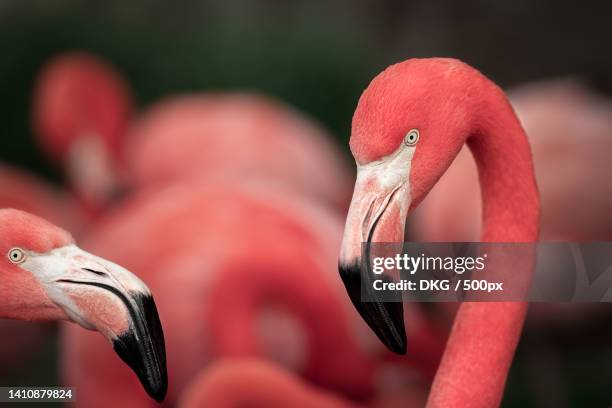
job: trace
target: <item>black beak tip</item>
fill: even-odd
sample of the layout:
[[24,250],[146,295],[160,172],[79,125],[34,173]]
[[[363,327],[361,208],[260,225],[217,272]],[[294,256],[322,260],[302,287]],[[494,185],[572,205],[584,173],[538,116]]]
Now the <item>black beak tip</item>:
[[153,298],[149,295],[135,295],[134,300],[139,311],[133,317],[132,328],[119,336],[113,342],[114,350],[125,363],[135,372],[144,388],[150,397],[159,402],[164,401],[168,387],[168,379],[166,363],[165,344],[161,322]]
[[167,392],[167,382],[165,382],[165,383],[156,388],[147,388],[146,390],[149,395],[153,399],[158,402],[163,402],[166,396]]
[[159,402],[163,402],[165,398],[167,393],[168,385],[167,376],[163,375],[161,379],[153,381],[145,382],[142,378],[140,379],[148,395],[156,401]]
[[[339,267],[340,274],[348,294],[354,306],[365,321],[387,348],[396,354],[405,355],[407,352],[407,340],[404,323],[403,314],[403,306],[400,293],[398,298],[391,301],[376,300],[376,294],[368,280],[368,275],[362,271],[359,263],[348,265],[344,265],[340,262]],[[367,295],[368,302],[363,300],[364,294]],[[383,276],[379,279],[388,279]]]
[[149,396],[158,402],[162,402],[165,398],[168,386],[167,374],[165,366],[156,367],[143,359],[138,351],[137,341],[135,337],[128,333],[124,333],[112,342],[115,351],[119,356],[135,373],[138,377],[143,387]]
[[163,402],[166,396],[167,392],[168,385],[167,380],[159,382],[155,382],[145,383],[141,377],[140,379],[142,383],[145,390],[149,396],[153,399],[158,402]]
[[407,353],[407,342],[405,336],[403,340],[404,341],[394,342],[386,342],[384,343],[387,348],[394,353],[400,355],[406,355]]

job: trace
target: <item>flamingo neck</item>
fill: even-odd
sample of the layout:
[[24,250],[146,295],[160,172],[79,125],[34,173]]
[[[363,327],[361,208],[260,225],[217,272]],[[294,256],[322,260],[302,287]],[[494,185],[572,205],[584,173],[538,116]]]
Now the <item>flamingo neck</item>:
[[[306,333],[306,360],[303,367],[292,367],[302,372],[314,382],[338,390],[357,399],[371,396],[373,383],[371,362],[364,356],[359,344],[355,343],[342,311],[345,307],[341,302],[340,297],[326,281],[324,275],[317,276],[317,271],[320,267],[304,257],[298,258],[300,263],[296,264],[296,257],[260,263],[251,258],[248,265],[230,264],[219,273],[219,278],[213,286],[210,305],[206,321],[210,322],[210,331],[213,335],[213,347],[216,354],[225,357],[265,354],[265,346],[257,334],[256,328],[257,316],[265,306],[274,300],[276,306],[286,310],[300,322]],[[281,258],[280,248],[276,248],[276,257]],[[289,274],[286,265],[292,265]],[[227,293],[233,294],[228,298]]]
[[[525,134],[509,103],[499,88],[493,85],[493,92],[485,93],[471,135],[467,140],[477,163],[483,202],[483,225],[482,240],[490,242],[530,242],[538,239],[539,203],[530,150]],[[441,362],[433,383],[427,407],[459,407],[484,408],[497,407],[501,402],[507,376],[521,332],[528,304],[519,302],[481,303],[467,302],[460,306]]]
[[509,102],[501,90],[495,86],[493,91],[486,94],[482,102],[481,116],[477,118],[474,131],[467,141],[477,164],[483,204],[483,227],[481,239],[486,242],[532,242],[538,239],[539,211],[539,200],[535,180],[530,147],[525,133]]

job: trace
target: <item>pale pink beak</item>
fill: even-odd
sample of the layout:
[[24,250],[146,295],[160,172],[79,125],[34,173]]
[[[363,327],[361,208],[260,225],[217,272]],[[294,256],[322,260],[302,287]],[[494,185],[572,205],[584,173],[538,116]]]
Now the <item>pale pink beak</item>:
[[[339,272],[352,302],[362,317],[384,344],[395,353],[406,354],[407,342],[403,317],[403,307],[401,293],[395,298],[383,300],[372,288],[373,275],[369,268],[370,251],[373,242],[390,243],[403,243],[407,211],[410,205],[410,187],[407,182],[413,150],[402,145],[395,153],[379,161],[365,165],[358,165],[356,183],[347,218],[339,260]],[[397,277],[386,274],[375,278],[394,282]]]
[[161,402],[164,398],[167,390],[167,374],[164,336],[158,313],[151,293],[145,284],[135,275],[118,265],[82,250],[72,243],[71,245],[55,249],[45,254],[28,253],[27,259],[18,266],[32,273],[37,279],[51,300],[65,312],[67,318],[85,328],[98,331],[110,341],[118,355],[132,368],[151,397]]

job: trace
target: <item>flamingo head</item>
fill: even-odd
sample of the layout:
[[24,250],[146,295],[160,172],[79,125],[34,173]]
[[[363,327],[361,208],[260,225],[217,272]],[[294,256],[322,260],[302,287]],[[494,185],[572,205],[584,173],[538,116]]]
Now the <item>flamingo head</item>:
[[350,147],[357,164],[357,179],[348,215],[339,260],[339,271],[353,303],[364,319],[383,342],[394,352],[404,354],[407,349],[402,302],[363,302],[361,284],[368,267],[362,258],[372,242],[403,242],[405,225],[408,214],[426,195],[450,165],[473,127],[470,109],[474,109],[476,91],[481,75],[474,69],[459,61],[450,59],[425,59],[405,61],[389,67],[375,78],[361,96],[353,118]]
[[132,110],[132,102],[128,87],[117,72],[102,60],[92,55],[76,52],[61,54],[44,67],[37,81],[34,98],[33,118],[37,136],[44,149],[54,160],[63,163],[66,172],[77,194],[87,203],[101,203],[111,198],[115,194],[118,182],[115,170],[121,161],[122,140],[128,126]]
[[87,329],[98,331],[110,341],[121,358],[135,371],[147,392],[158,401],[163,400],[167,389],[167,377],[164,338],[162,328],[152,295],[144,283],[134,275],[120,266],[91,254],[77,247],[69,233],[39,218],[18,210],[0,209],[0,276],[2,283],[0,290],[0,317],[28,320],[69,320]]

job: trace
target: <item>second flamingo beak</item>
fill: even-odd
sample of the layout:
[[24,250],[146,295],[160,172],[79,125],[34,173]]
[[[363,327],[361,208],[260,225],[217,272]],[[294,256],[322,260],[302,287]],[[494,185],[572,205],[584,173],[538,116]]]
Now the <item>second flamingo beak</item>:
[[339,260],[339,272],[351,300],[362,317],[383,343],[392,351],[399,354],[405,354],[407,350],[407,342],[403,317],[403,306],[401,292],[389,298],[388,292],[384,297],[374,290],[372,285],[373,279],[381,279],[385,281],[395,281],[398,276],[393,276],[393,272],[375,276],[370,269],[370,260],[373,243],[403,243],[407,211],[410,205],[410,189],[407,182],[412,154],[405,146],[401,146],[394,154],[377,162],[365,165],[358,165],[357,178],[353,196],[347,218]]
[[67,161],[67,172],[76,191],[84,203],[93,207],[109,204],[121,193],[121,189],[116,172],[116,165],[113,161],[112,154],[104,143],[103,138],[94,134],[85,134],[76,139],[72,144],[68,153]]
[[31,272],[38,280],[50,299],[63,310],[68,318],[85,328],[98,331],[109,340],[120,357],[137,375],[148,394],[157,401],[162,401],[167,391],[167,374],[164,335],[154,300],[149,290],[143,282],[133,274],[120,266],[84,251],[74,245],[70,245],[42,254],[31,254],[21,267]]

